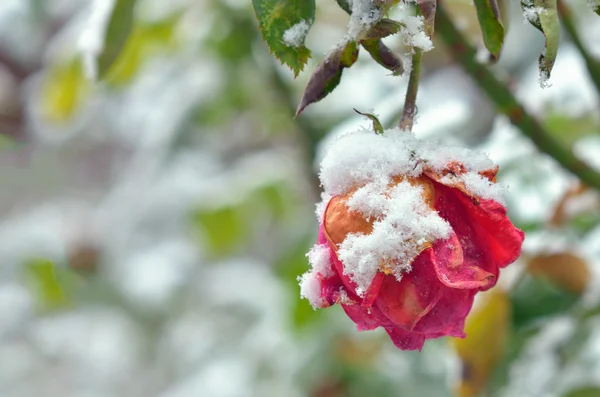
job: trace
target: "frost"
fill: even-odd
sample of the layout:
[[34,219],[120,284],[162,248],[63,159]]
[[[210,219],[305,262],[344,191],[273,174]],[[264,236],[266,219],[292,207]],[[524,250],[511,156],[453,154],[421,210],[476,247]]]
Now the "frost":
[[308,300],[313,308],[322,307],[324,302],[321,296],[321,279],[332,276],[333,274],[330,250],[329,246],[324,244],[315,244],[306,255],[312,267],[310,270],[298,278],[302,297]]
[[283,35],[283,40],[284,44],[290,47],[299,47],[303,45],[307,34],[310,28],[310,24],[305,20],[301,20],[301,21],[294,25],[290,28],[285,31]]

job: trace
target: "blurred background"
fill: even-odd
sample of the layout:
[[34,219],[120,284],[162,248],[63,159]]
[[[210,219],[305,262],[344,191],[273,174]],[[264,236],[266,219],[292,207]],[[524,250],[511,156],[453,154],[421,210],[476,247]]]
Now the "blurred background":
[[[418,137],[438,139],[484,150],[500,167],[499,182],[508,186],[507,205],[512,221],[527,233],[521,260],[504,270],[498,286],[478,300],[467,325],[468,339],[457,341],[446,338],[427,342],[422,353],[397,351],[382,330],[359,334],[339,306],[316,312],[300,296],[296,278],[309,268],[305,254],[315,241],[318,227],[313,205],[319,201],[318,162],[332,136],[371,124],[351,110],[375,111],[388,126],[398,122],[408,78],[393,76],[366,56],[345,73],[338,90],[294,120],[293,115],[311,71],[322,57],[345,33],[348,17],[333,0],[318,0],[317,19],[306,41],[314,56],[298,79],[271,56],[260,36],[250,0],[138,0],[133,29],[113,68],[101,83],[94,83],[86,76],[85,56],[97,47],[99,0],[3,0],[0,4],[0,396],[125,397],[294,397],[497,396],[600,397],[600,197],[536,148],[501,115],[458,66],[454,65],[440,42],[425,56],[415,132]],[[545,38],[526,22],[516,1],[505,6],[508,34],[501,59],[493,70],[562,143],[600,171],[600,98],[589,78],[582,58],[565,31],[549,88],[539,88],[536,62]],[[581,0],[567,2],[575,13],[584,45],[600,59],[600,20]],[[479,45],[480,34],[471,1],[446,1],[460,27]],[[409,53],[398,37],[385,42],[399,54]]]

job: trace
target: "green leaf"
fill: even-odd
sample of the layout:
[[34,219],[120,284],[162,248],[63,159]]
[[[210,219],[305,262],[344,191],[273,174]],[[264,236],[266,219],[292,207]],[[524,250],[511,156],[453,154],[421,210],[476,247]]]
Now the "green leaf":
[[573,390],[572,390],[563,396],[565,397],[599,397],[600,395],[600,387],[592,386],[587,386],[589,387],[585,387]]
[[524,278],[510,293],[510,297],[513,307],[513,323],[515,327],[522,327],[527,326],[544,317],[566,312],[578,301],[579,296],[561,288],[547,279],[540,277],[534,277],[528,274]]
[[496,0],[475,0],[475,5],[479,22],[482,32],[484,44],[488,50],[492,55],[494,60],[498,59],[503,44],[504,36],[504,28],[501,21],[498,5]]
[[367,113],[363,113],[357,110],[358,109],[353,109],[355,112],[361,115],[366,117],[372,121],[374,131],[379,134],[383,134],[384,133],[384,129],[381,123],[377,117],[373,114]]
[[80,58],[73,58],[51,66],[42,84],[40,96],[41,108],[41,112],[44,119],[49,122],[59,124],[65,123],[72,119],[86,99],[87,99],[90,93],[91,84],[85,76]]
[[302,113],[305,108],[311,104],[319,101],[328,95],[336,88],[340,81],[344,69],[352,66],[356,61],[358,57],[359,49],[355,42],[349,42],[344,46],[336,49],[327,54],[325,58],[316,68],[309,80],[302,99],[297,109],[296,116]]
[[349,0],[336,0],[337,3],[346,13],[351,14],[352,12],[350,5],[348,1]]
[[296,77],[301,72],[310,57],[310,51],[304,44],[304,39],[297,45],[289,45],[285,43],[284,36],[288,30],[294,27],[298,27],[302,23],[307,25],[306,31],[308,31],[314,20],[315,12],[315,0],[254,0],[252,1],[259,23],[259,25],[263,38],[269,46],[271,52],[284,64],[290,67]]
[[59,272],[52,261],[39,258],[31,260],[25,264],[25,276],[32,288],[38,304],[39,308],[44,311],[55,310],[61,309],[67,307],[70,303],[67,295],[65,281],[64,277],[59,277]]
[[538,65],[540,72],[540,79],[542,86],[546,85],[546,81],[550,78],[551,72],[557,55],[559,42],[559,32],[560,28],[557,7],[557,0],[522,0],[521,4],[525,14],[530,23],[544,34],[546,40],[545,44],[545,48],[538,60]]
[[404,69],[402,59],[395,54],[380,40],[364,40],[360,43],[375,61],[385,68],[391,71],[394,76],[398,76],[404,74]]
[[193,216],[193,223],[197,228],[203,242],[211,256],[222,256],[233,251],[246,236],[247,229],[243,218],[238,208],[231,206],[225,206],[214,209],[202,209],[197,211]]
[[436,7],[436,0],[417,0],[417,4],[419,8],[421,14],[424,18],[424,26],[426,34],[430,37],[432,37],[434,32],[435,19]]
[[104,39],[104,47],[98,58],[98,78],[102,81],[123,50],[132,30],[136,0],[116,0],[110,16]]

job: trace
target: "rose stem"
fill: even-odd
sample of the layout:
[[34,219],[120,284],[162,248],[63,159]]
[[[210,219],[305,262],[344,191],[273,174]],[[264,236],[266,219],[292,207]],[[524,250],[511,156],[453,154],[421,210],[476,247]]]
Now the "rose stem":
[[413,51],[412,62],[412,66],[410,74],[402,116],[399,123],[400,130],[411,131],[413,126],[414,118],[416,111],[416,100],[418,91],[421,67],[422,51],[420,48],[414,48]]

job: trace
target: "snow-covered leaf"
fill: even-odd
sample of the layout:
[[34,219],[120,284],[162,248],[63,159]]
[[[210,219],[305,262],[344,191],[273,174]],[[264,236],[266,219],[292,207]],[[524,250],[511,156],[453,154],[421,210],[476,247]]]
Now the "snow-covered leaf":
[[521,0],[524,15],[529,22],[544,34],[546,40],[545,44],[545,48],[538,60],[538,64],[540,72],[540,84],[545,87],[549,78],[557,55],[559,42],[559,33],[560,27],[557,9],[557,0]]
[[309,49],[304,44],[304,40],[307,33],[314,20],[315,12],[315,0],[254,0],[252,1],[262,35],[270,50],[282,63],[290,67],[296,76],[302,71],[311,54]]

